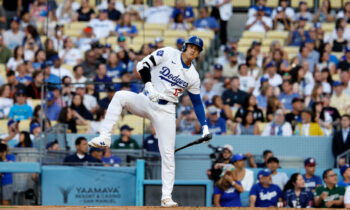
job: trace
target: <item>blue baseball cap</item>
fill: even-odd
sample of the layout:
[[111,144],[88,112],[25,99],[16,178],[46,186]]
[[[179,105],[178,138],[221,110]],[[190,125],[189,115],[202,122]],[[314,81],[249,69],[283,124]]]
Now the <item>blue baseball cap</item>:
[[337,86],[341,86],[342,84],[342,82],[340,81],[334,81],[332,84],[332,86],[336,87]]
[[99,148],[91,147],[89,153],[90,151],[90,155],[92,152],[98,151],[96,152],[102,152],[105,150],[103,148]]
[[315,166],[316,164],[316,160],[314,158],[310,157],[309,157],[305,159],[304,162],[304,166]]
[[265,6],[261,5],[258,5],[257,8],[258,11],[265,11]]
[[316,22],[315,21],[314,26],[316,29],[321,28],[321,26],[322,26],[320,22]]
[[307,4],[306,1],[300,1],[299,4],[299,6],[303,4]]
[[314,43],[314,40],[312,39],[306,39],[305,43]]
[[18,89],[16,93],[16,96],[23,95],[25,94],[25,91],[22,89]]
[[271,171],[268,169],[262,169],[264,170],[260,170],[257,175],[257,179],[261,178],[262,177],[266,177],[271,175]]
[[271,67],[275,67],[275,63],[271,61],[271,63],[270,61],[267,65],[266,63],[265,69],[267,69]]
[[232,155],[231,162],[233,163],[237,161],[244,160],[248,159],[247,158],[247,157],[241,154],[238,153],[236,154],[233,156]]
[[13,21],[17,21],[15,22],[20,23],[21,19],[19,17],[15,16],[12,18],[11,17],[11,22]]
[[345,49],[345,53],[346,53],[350,52],[350,47],[349,46],[345,46],[344,51]]
[[342,176],[343,176],[343,175],[345,172],[350,166],[347,164],[343,165],[340,169],[340,172]]
[[33,130],[41,126],[40,125],[39,123],[34,123],[30,125],[30,133],[33,133]]
[[255,40],[253,41],[251,46],[253,47],[257,45],[260,45],[263,44],[259,41]]
[[134,129],[132,128],[128,125],[124,124],[126,125],[123,125],[120,129],[120,131],[124,130],[128,130],[131,131]]
[[223,70],[223,68],[222,64],[218,63],[214,64],[214,69],[217,70]]
[[8,127],[15,123],[16,121],[12,119],[9,119],[8,123],[7,124]]
[[115,85],[109,85],[106,87],[106,91],[109,92],[115,92],[116,90],[114,86]]
[[49,101],[50,101],[54,100],[54,96],[53,92],[49,91],[48,91],[46,95],[46,99]]
[[102,13],[100,12],[107,13],[108,13],[108,10],[106,9],[100,9],[99,12]]
[[47,149],[51,147],[55,144],[57,143],[58,145],[58,141],[56,140],[49,142],[46,144],[46,149]]
[[185,42],[185,40],[184,39],[180,37],[181,38],[177,38],[176,43],[177,44],[184,44]]
[[268,81],[268,78],[264,77],[261,77],[260,79],[260,83],[262,83]]
[[299,21],[307,21],[308,19],[302,16],[300,16],[299,19]]

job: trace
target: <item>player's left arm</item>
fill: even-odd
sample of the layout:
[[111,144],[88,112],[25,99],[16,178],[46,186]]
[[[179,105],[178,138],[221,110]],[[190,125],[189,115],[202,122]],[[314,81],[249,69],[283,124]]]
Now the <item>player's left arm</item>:
[[209,131],[207,123],[205,114],[205,110],[199,93],[198,94],[194,94],[188,91],[189,96],[193,105],[194,110],[198,120],[202,127],[202,137],[206,136],[206,135],[210,134]]

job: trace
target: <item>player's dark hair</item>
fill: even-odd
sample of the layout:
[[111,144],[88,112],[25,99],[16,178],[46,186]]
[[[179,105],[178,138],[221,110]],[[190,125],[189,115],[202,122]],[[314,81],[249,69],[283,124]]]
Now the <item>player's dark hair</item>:
[[267,161],[267,164],[272,163],[274,162],[279,164],[279,162],[278,158],[274,157],[270,157]]
[[284,187],[283,192],[285,192],[290,189],[294,189],[295,186],[294,185],[296,182],[299,175],[302,175],[299,173],[296,173],[292,174],[292,175]]
[[268,154],[273,153],[271,150],[264,150],[263,153],[263,158],[265,158]]
[[326,179],[327,177],[329,172],[332,171],[332,168],[328,168],[330,169],[327,169],[324,171],[322,175],[323,179]]
[[75,144],[76,146],[81,144],[82,141],[86,141],[88,140],[84,137],[81,136],[79,137],[75,140]]

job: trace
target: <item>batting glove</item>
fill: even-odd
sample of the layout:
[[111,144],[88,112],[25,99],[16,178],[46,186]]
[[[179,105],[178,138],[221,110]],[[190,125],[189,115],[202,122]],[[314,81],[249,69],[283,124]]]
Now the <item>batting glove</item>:
[[153,102],[159,102],[157,101],[161,98],[159,93],[155,90],[151,82],[147,82],[145,85],[144,92],[147,97]]
[[[209,130],[207,125],[203,125],[205,126],[202,126],[202,138],[203,138],[210,134]],[[207,143],[211,140],[210,139],[207,141],[203,141],[203,143]]]

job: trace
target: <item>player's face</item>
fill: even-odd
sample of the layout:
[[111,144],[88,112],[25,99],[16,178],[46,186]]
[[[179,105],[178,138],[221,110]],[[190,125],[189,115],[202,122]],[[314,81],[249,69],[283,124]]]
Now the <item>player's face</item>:
[[199,47],[198,47],[195,45],[191,44],[187,44],[186,51],[184,52],[186,57],[187,57],[192,60],[194,60],[198,56],[200,52]]

